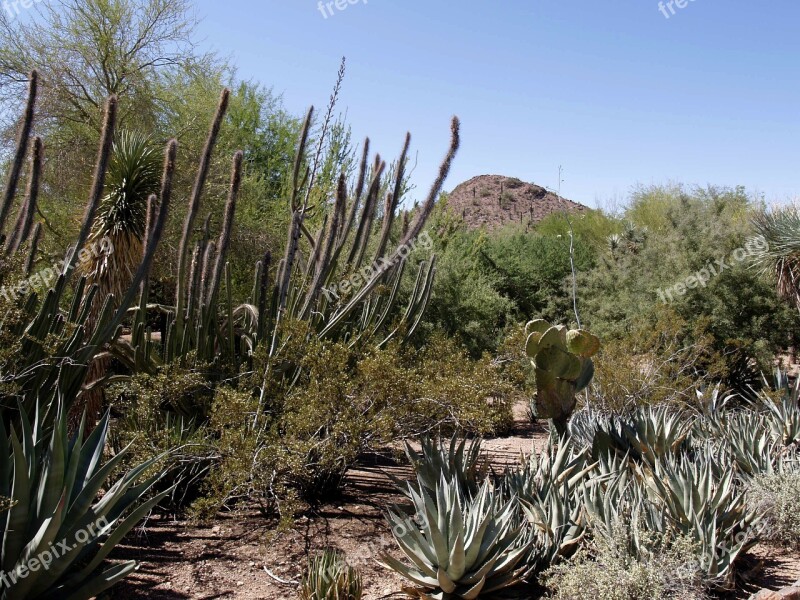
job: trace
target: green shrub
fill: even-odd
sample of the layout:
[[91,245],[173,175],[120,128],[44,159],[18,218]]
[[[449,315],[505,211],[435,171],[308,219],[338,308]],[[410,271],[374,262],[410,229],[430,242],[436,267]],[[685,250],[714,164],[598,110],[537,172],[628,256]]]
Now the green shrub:
[[[340,489],[344,476],[362,453],[382,449],[392,442],[437,429],[446,434],[458,430],[479,436],[505,432],[513,421],[511,409],[516,398],[513,386],[504,379],[502,368],[487,358],[473,362],[460,345],[438,334],[419,350],[393,341],[380,350],[349,347],[346,343],[294,337],[283,347],[281,358],[298,366],[301,376],[281,386],[276,382],[262,400],[248,392],[221,387],[216,392],[208,428],[214,437],[219,459],[215,464],[207,487],[209,498],[194,505],[199,516],[209,517],[220,507],[241,497],[256,500],[268,514],[276,512],[287,520],[304,505],[330,499]],[[260,373],[262,364],[257,356],[255,373]]]
[[765,514],[764,520],[760,529],[761,537],[765,540],[796,549],[800,547],[800,471],[782,474],[764,475],[756,478],[750,486],[751,496],[754,500],[756,510]]
[[[653,532],[643,530],[635,524],[617,526],[610,537],[597,536],[590,545],[578,553],[572,560],[554,566],[543,575],[543,581],[552,591],[552,597],[556,600],[579,600],[587,598],[595,598],[605,600],[700,600],[707,597],[704,593],[700,573],[693,571],[689,561],[695,552],[692,542],[685,537],[670,541]],[[628,551],[633,536],[638,536],[639,542],[649,547],[649,555],[644,558],[635,557]]]
[[[753,255],[738,263],[732,258],[736,250],[744,248],[757,232],[750,223],[750,216],[758,206],[742,189],[694,189],[651,187],[635,192],[623,217],[638,230],[647,229],[648,235],[634,252],[612,252],[607,250],[599,256],[595,268],[588,272],[581,271],[579,284],[580,304],[587,326],[606,341],[628,339],[633,340],[643,321],[655,326],[659,311],[666,304],[685,324],[677,338],[683,348],[695,345],[708,346],[718,358],[723,358],[726,373],[722,374],[730,384],[744,390],[759,370],[770,371],[775,353],[796,345],[800,329],[798,314],[780,300],[772,284],[753,267]],[[710,273],[705,285],[691,284],[688,278],[704,270]],[[706,367],[702,349],[698,354],[698,368]],[[678,293],[673,286],[686,282],[685,293]],[[720,260],[727,264],[724,270],[715,262]],[[672,301],[666,294],[671,289]]]
[[687,330],[691,325],[667,306],[657,310],[652,320],[643,318],[638,320],[630,333],[620,338],[604,339],[603,348],[595,359],[596,369],[591,403],[593,407],[619,412],[645,405],[655,405],[665,403],[685,406],[694,402],[696,391],[703,383],[724,377],[727,372],[713,346],[713,340],[699,324],[691,334],[693,342],[687,342]]

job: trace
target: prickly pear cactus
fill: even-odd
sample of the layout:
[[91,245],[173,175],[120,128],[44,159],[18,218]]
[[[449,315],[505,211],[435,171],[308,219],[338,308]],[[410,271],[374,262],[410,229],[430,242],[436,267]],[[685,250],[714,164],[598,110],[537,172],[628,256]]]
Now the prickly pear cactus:
[[577,394],[589,385],[594,375],[594,365],[592,358],[600,349],[600,339],[585,330],[569,330],[563,326],[553,326],[545,320],[535,320],[528,323],[526,327],[527,338],[526,352],[534,367],[537,385],[536,404],[537,417],[552,420],[560,434],[565,433],[568,420],[575,408]]

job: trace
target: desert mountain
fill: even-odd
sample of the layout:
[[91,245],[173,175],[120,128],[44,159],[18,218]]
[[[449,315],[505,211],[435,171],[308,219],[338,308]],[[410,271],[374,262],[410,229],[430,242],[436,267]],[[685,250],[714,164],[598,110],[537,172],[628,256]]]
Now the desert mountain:
[[483,227],[494,229],[510,223],[536,224],[553,212],[566,211],[580,213],[589,209],[586,206],[566,199],[540,186],[530,183],[526,183],[516,178],[497,175],[481,175],[473,178],[457,186],[451,193],[448,200],[448,206],[454,215],[462,218],[468,227],[474,228]]

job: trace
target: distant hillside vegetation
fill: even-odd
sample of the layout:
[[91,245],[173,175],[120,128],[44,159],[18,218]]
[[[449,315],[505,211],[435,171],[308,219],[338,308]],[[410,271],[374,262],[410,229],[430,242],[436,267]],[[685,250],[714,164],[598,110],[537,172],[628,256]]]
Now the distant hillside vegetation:
[[468,227],[494,229],[511,223],[536,224],[553,212],[566,211],[579,213],[588,210],[586,206],[563,198],[538,185],[524,182],[516,178],[497,175],[481,175],[473,178],[457,186],[449,196],[448,205],[453,214],[462,218]]

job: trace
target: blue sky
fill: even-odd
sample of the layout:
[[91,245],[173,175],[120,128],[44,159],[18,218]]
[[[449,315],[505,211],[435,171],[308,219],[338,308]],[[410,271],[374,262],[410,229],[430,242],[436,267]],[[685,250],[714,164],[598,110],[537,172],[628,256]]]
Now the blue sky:
[[666,19],[655,0],[469,0],[451,3],[416,0],[362,0],[323,16],[317,0],[197,0],[203,42],[234,62],[241,78],[255,80],[283,94],[288,109],[299,114],[310,104],[325,108],[342,55],[349,61],[340,107],[347,110],[355,139],[370,135],[374,149],[393,159],[399,151],[405,131],[410,130],[419,161],[413,178],[423,196],[447,147],[449,118],[456,113],[462,120],[462,147],[446,188],[479,174],[502,174],[556,188],[559,164],[564,166],[564,196],[596,207],[625,199],[636,184],[680,182],[691,185],[744,185],[771,201],[783,202],[800,196],[800,85],[800,4],[795,0],[689,0]]

